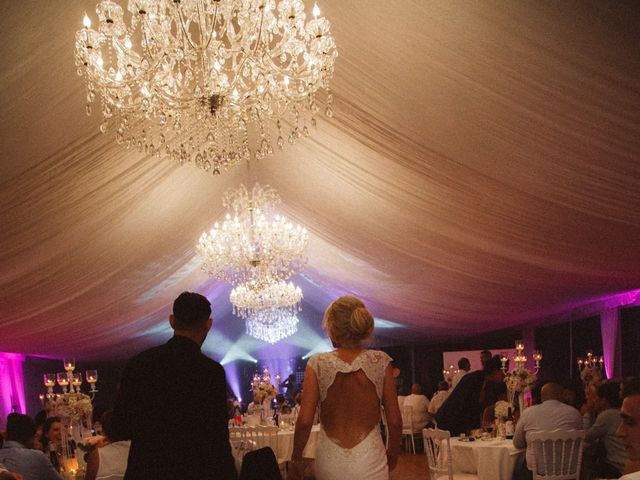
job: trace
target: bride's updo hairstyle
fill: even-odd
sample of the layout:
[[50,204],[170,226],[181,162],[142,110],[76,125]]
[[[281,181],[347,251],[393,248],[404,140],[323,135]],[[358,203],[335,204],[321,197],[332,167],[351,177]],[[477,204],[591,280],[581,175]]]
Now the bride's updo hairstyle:
[[337,342],[359,343],[367,339],[372,335],[374,327],[374,319],[361,300],[352,296],[342,296],[333,302],[326,311],[323,320],[323,326],[333,337]]

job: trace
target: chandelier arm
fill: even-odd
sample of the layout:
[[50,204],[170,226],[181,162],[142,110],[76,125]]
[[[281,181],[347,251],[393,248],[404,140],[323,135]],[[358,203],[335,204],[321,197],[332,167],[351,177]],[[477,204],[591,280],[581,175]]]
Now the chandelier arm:
[[[148,55],[155,63],[154,68],[147,71],[155,71],[159,66],[161,60],[156,58],[151,51],[149,47],[150,44],[148,35],[147,34],[147,30],[148,28],[155,41],[155,36],[150,26],[146,28],[142,28],[142,33],[144,37],[144,47]],[[142,22],[143,26],[145,25],[145,22]],[[145,21],[147,18],[145,14]]]
[[197,50],[197,47],[193,44],[191,39],[186,30],[182,13],[180,5],[182,4],[180,3],[175,3],[174,1],[175,8],[177,9],[180,22],[181,30],[183,33],[183,35],[193,50]]
[[[250,55],[244,55],[242,61],[237,70],[239,72],[241,72],[247,59],[252,58],[253,59],[256,52],[260,44],[262,33],[264,18],[264,9],[261,10],[260,22],[258,30],[258,35],[256,41],[255,46],[252,50]],[[238,81],[239,75],[234,78],[232,83],[230,86],[230,90],[232,91]]]
[[203,33],[207,34],[206,33],[207,29],[207,16],[206,11],[203,15],[202,4],[202,0],[198,0],[196,4],[198,15],[199,22],[198,23],[198,27],[200,35],[200,43],[199,47],[203,52],[206,51],[207,46],[203,40]]
[[211,42],[213,33],[215,29],[215,25],[217,21],[218,7],[218,3],[216,3],[214,12],[213,16],[213,20],[211,24],[211,28],[208,34],[207,39],[207,43],[204,50],[208,50],[209,47]]

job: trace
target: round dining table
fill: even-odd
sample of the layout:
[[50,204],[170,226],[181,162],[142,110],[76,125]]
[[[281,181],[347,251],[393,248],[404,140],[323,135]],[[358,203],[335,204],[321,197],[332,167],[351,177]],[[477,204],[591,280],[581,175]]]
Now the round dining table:
[[[277,435],[275,441],[269,437],[263,437],[251,438],[256,443],[254,449],[269,447],[273,450],[278,462],[290,462],[293,451],[294,431],[293,425],[288,427],[278,429]],[[312,427],[311,432],[303,453],[303,458],[315,458],[316,446],[320,425],[317,424]],[[237,438],[231,435],[230,440],[232,444],[232,452],[236,461],[236,465],[239,469],[244,451],[245,446],[240,444]],[[246,427],[236,427],[241,429]]]
[[[521,465],[525,456],[525,450],[516,448],[511,439],[503,440],[495,438],[487,439],[480,439],[472,441],[453,436],[450,441],[453,469],[454,473],[469,473],[476,474],[480,480],[511,480],[515,469]],[[442,451],[446,455],[446,449]]]

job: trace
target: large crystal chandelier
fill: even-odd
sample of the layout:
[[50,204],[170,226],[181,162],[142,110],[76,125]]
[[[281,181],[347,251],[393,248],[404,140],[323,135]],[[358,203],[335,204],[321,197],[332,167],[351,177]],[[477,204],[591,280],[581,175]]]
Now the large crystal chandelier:
[[236,287],[231,291],[230,300],[234,307],[234,313],[242,318],[247,318],[255,315],[259,312],[268,309],[276,308],[293,315],[299,311],[302,298],[302,292],[300,288],[289,282],[280,281],[269,284],[262,288],[254,288],[250,285],[242,284]]
[[272,344],[277,342],[288,336],[293,335],[297,330],[298,319],[296,315],[285,309],[272,309],[260,310],[246,319],[246,330],[247,334],[264,341]]
[[264,157],[272,153],[275,145],[280,148],[309,134],[308,122],[315,126],[315,115],[320,109],[316,95],[319,90],[327,90],[325,114],[332,117],[332,96],[328,89],[337,52],[328,20],[321,16],[316,4],[308,17],[303,0],[128,0],[126,10],[113,0],[102,0],[97,4],[98,28],[93,30],[91,19],[85,14],[84,27],[76,33],[76,63],[79,75],[85,76],[87,92],[87,115],[98,96],[103,120],[100,131],[115,130],[116,141],[151,155],[171,158],[181,164],[188,162],[215,174],[241,160]]
[[275,212],[275,208],[281,201],[275,190],[256,183],[250,193],[243,184],[238,189],[227,191],[223,198],[223,206],[227,208],[227,214],[221,225],[216,222],[212,229],[201,236],[197,249],[203,260],[203,270],[212,276],[225,280],[235,286],[230,295],[234,313],[245,320],[247,334],[268,342],[274,343],[296,332],[298,320],[296,314],[300,309],[302,290],[286,280],[303,268],[306,263],[304,253],[308,240],[308,231],[299,225],[295,226]]
[[295,226],[284,217],[275,213],[275,208],[280,202],[280,198],[273,188],[263,187],[256,183],[250,193],[243,184],[237,190],[228,190],[223,197],[223,206],[227,208],[227,214],[222,224],[215,223],[211,231],[202,233],[197,250],[203,260],[202,269],[210,275],[228,282],[234,286],[243,285],[256,291],[279,281],[283,281],[302,270],[307,260],[304,254],[308,241],[308,231],[299,225]]

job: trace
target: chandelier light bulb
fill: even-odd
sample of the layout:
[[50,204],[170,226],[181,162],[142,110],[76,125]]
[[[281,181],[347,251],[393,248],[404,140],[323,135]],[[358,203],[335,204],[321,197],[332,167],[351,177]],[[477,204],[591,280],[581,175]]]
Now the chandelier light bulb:
[[[310,16],[303,0],[271,0],[259,2],[240,0],[174,0],[134,1],[101,0],[96,7],[98,23],[94,29],[86,13],[83,19],[84,28],[75,34],[75,56],[79,74],[84,77],[88,103],[97,102],[101,107],[104,131],[115,130],[116,141],[128,148],[135,148],[150,156],[167,158],[180,164],[190,163],[209,173],[218,174],[241,161],[260,159],[272,154],[275,146],[282,148],[308,135],[308,124],[316,125],[320,102],[325,103],[324,113],[331,118],[333,97],[329,90],[337,52],[329,21],[321,16],[318,6],[314,5]],[[118,70],[123,77],[114,82]]]

